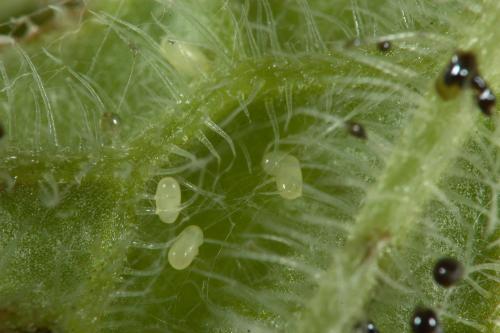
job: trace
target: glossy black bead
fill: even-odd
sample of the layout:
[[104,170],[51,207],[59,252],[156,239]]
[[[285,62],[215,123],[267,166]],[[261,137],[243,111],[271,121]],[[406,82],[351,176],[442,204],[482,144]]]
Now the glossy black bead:
[[364,139],[368,138],[367,137],[366,131],[362,125],[356,122],[355,122],[350,121],[346,123],[347,129],[351,135],[357,138]]
[[439,322],[436,314],[433,310],[429,309],[417,309],[414,314],[412,318],[411,325],[413,333],[442,333],[439,326]]
[[482,113],[488,116],[492,115],[496,104],[496,97],[488,86],[484,79],[479,75],[477,75],[472,78],[471,83],[471,87],[476,93],[476,97],[475,95],[476,102]]
[[459,282],[462,278],[464,270],[462,264],[455,259],[451,258],[442,258],[435,263],[433,272],[434,280],[440,285],[444,287],[449,287]]
[[476,101],[478,106],[483,114],[490,116],[492,115],[496,104],[496,98],[492,91],[488,88],[486,88],[481,92],[477,94]]
[[482,90],[486,87],[486,83],[484,81],[478,74],[478,67],[475,55],[471,52],[464,52],[460,51],[453,55],[450,62],[443,73],[436,82],[436,89],[441,98],[445,100],[449,100],[457,97],[461,93],[463,89],[471,87],[477,91]]
[[379,42],[378,41],[377,46],[378,50],[382,52],[387,52],[391,49],[392,45],[390,41],[384,40]]
[[454,56],[453,54],[451,61],[446,70],[444,74],[444,84],[449,86],[454,85],[461,87],[465,86],[471,78],[477,75],[478,69],[476,57],[472,52],[457,52]]

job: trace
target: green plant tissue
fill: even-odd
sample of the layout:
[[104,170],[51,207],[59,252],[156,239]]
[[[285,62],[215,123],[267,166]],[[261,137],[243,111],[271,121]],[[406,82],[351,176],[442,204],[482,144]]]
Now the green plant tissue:
[[500,2],[496,0],[0,0],[0,333],[265,333],[500,333],[500,129],[495,93],[500,93]]

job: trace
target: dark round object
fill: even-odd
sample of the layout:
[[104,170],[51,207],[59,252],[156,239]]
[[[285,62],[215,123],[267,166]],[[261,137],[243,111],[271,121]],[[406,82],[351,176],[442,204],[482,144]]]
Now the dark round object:
[[429,309],[417,309],[414,314],[411,321],[412,331],[415,333],[440,333],[439,322],[436,314],[433,310]]
[[463,275],[464,270],[462,264],[455,259],[451,258],[442,258],[436,262],[434,268],[433,272],[434,280],[440,285],[444,287],[449,287],[455,284],[460,281]]
[[387,52],[391,49],[392,45],[390,41],[385,40],[377,43],[377,47],[379,51],[383,52]]
[[453,55],[451,61],[446,70],[444,74],[444,83],[449,86],[455,85],[460,87],[464,87],[469,81],[473,77],[477,75],[478,71],[476,56],[471,52],[458,52]]
[[363,126],[360,124],[356,122],[352,122],[350,121],[346,123],[347,128],[350,134],[356,138],[365,139],[367,138],[366,132]]
[[460,51],[453,55],[450,62],[445,69],[443,74],[439,76],[438,80],[436,82],[436,89],[441,98],[445,100],[450,100],[457,97],[465,88],[471,87],[477,91],[481,91],[486,87],[486,83],[484,81],[478,74],[478,67],[476,57],[474,53]]
[[483,114],[490,116],[492,115],[496,104],[496,98],[492,91],[488,88],[486,88],[481,92],[477,94],[476,101],[478,106]]
[[476,102],[482,113],[488,116],[492,115],[496,104],[496,98],[486,82],[480,75],[475,75],[471,80],[471,85],[472,89],[476,92]]

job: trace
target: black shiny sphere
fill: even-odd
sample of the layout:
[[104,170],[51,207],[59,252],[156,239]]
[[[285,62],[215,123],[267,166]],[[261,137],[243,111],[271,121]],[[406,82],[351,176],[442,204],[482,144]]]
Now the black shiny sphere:
[[459,282],[462,278],[464,270],[462,264],[455,259],[451,258],[442,258],[435,263],[433,272],[434,280],[440,285],[444,287],[449,287],[454,285]]
[[366,132],[364,128],[361,124],[354,122],[347,122],[346,125],[348,130],[351,135],[357,138],[364,139],[368,138],[367,137]]
[[488,88],[486,88],[481,92],[477,95],[476,100],[478,106],[483,114],[489,116],[493,114],[496,103],[496,98],[492,91]]
[[436,314],[433,310],[429,309],[417,309],[414,314],[412,318],[411,325],[414,333],[440,333],[441,331],[439,326],[439,322]]
[[390,41],[379,41],[381,42],[377,43],[377,48],[382,52],[387,52],[391,49],[392,45]]
[[475,55],[471,52],[457,52],[454,56],[453,54],[451,61],[446,70],[444,76],[444,83],[449,86],[454,85],[461,87],[464,87],[469,81],[473,77],[477,74],[478,70],[477,62]]

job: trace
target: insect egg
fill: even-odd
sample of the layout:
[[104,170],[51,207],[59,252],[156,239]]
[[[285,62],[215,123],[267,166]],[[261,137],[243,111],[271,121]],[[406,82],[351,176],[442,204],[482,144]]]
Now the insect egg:
[[460,281],[463,275],[464,270],[462,264],[456,260],[452,258],[442,258],[436,262],[434,267],[433,274],[435,281],[440,285],[444,287],[449,287],[455,284]]
[[486,88],[481,92],[477,95],[476,100],[477,104],[480,109],[482,113],[488,116],[492,115],[496,102],[496,98],[492,91],[488,88]]
[[277,151],[279,152],[274,152],[266,154],[263,159],[262,161],[262,165],[263,169],[266,173],[270,175],[275,176],[279,165],[286,155],[286,153],[281,152]]
[[384,40],[379,42],[378,41],[377,46],[378,50],[382,52],[388,52],[391,48],[392,45],[390,41]]
[[303,184],[301,166],[300,168],[300,163],[296,157],[288,155],[281,161],[277,171],[276,176],[276,182],[278,190],[280,194],[283,198],[291,200],[300,197],[302,194],[302,188]]
[[202,51],[197,47],[181,41],[175,41],[165,38],[161,41],[161,52],[169,63],[180,73],[190,76],[195,76],[207,72],[210,68],[210,62]]
[[444,72],[439,78],[436,83],[436,89],[439,95],[445,100],[449,100],[458,96],[458,95],[463,88],[470,83],[472,77],[476,76],[478,71],[476,57],[472,52],[458,52],[453,55],[451,60]]
[[456,85],[463,86],[466,84],[467,80],[477,73],[477,63],[476,58],[474,54],[470,52],[459,52],[452,56],[451,62],[445,74],[444,79],[446,85]]
[[351,135],[357,138],[364,139],[368,138],[367,137],[366,132],[364,128],[361,124],[354,122],[347,122],[346,125],[348,130]]
[[414,314],[411,322],[413,333],[441,333],[437,316],[433,310],[429,309],[417,309]]
[[174,269],[178,270],[182,270],[186,268],[191,264],[194,259],[198,254],[199,248],[203,243],[204,238],[202,229],[196,225],[192,225],[187,227],[181,232],[172,245],[169,250],[168,255],[168,260],[170,264]]
[[156,206],[156,213],[162,222],[169,223],[169,224],[175,222],[180,212],[181,194],[180,186],[177,180],[171,177],[166,177],[161,179],[158,183],[155,196]]
[[302,172],[299,160],[294,156],[280,152],[273,152],[264,156],[263,163],[263,168],[265,172],[275,177],[275,181],[277,186],[277,189],[281,197],[291,200],[298,198],[302,195],[303,180],[302,179]]

